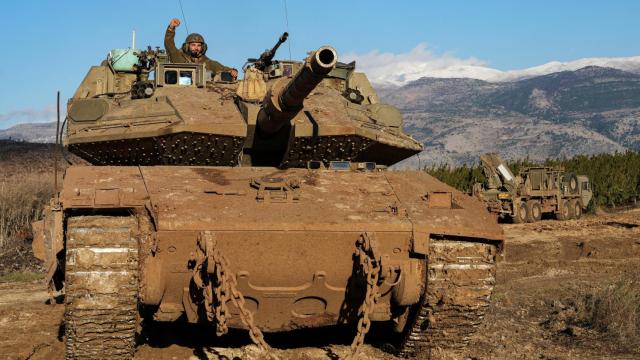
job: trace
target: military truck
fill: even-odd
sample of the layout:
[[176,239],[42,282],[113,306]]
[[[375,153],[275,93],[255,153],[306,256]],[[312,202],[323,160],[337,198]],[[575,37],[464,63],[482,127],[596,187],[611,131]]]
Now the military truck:
[[502,218],[510,218],[514,223],[533,222],[539,221],[545,213],[554,214],[558,220],[579,219],[591,200],[592,193],[588,177],[567,172],[560,168],[539,166],[522,168],[518,175],[514,175],[503,160],[495,152],[481,155],[480,159],[486,179],[486,184],[478,183],[474,184],[473,194],[483,201],[491,212]]
[[383,322],[394,335],[396,354],[427,357],[433,347],[462,352],[471,335],[482,322],[495,282],[496,260],[502,250],[503,232],[481,203],[422,172],[385,171],[386,167],[422,151],[422,145],[403,132],[400,111],[381,102],[364,74],[356,71],[355,63],[338,63],[336,50],[326,45],[311,52],[304,61],[274,61],[275,50],[287,38],[285,33],[274,47],[246,63],[243,79],[237,83],[227,71],[211,75],[202,64],[169,62],[162,49],[116,51],[100,65],[92,67],[68,103],[65,148],[91,165],[72,165],[66,170],[62,190],[45,210],[45,219],[34,223],[34,254],[44,261],[53,290],[65,289],[65,337],[67,358],[131,358],[135,352],[135,329],[159,322],[208,322],[215,326],[215,335],[222,336],[231,328],[247,329],[252,340],[264,351],[271,351],[262,333],[341,324],[355,329],[352,351],[356,355],[372,322]]

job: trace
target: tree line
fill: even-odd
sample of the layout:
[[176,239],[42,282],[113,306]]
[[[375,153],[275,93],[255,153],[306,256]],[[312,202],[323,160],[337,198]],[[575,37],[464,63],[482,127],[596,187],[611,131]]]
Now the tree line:
[[[558,159],[548,159],[541,163],[533,162],[528,159],[509,161],[507,163],[512,172],[517,175],[522,168],[532,166],[543,166],[563,167],[565,171],[588,176],[592,186],[593,195],[592,210],[597,206],[604,206],[613,207],[623,205],[634,204],[640,194],[640,153],[630,150],[623,153],[588,155],[579,155],[568,159],[564,158]],[[423,168],[426,172],[440,180],[464,192],[470,193],[474,183],[486,181],[480,164],[452,167],[445,164],[441,164]]]

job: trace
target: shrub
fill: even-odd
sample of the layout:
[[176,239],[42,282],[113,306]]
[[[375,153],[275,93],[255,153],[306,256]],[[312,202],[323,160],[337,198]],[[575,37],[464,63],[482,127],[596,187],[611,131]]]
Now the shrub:
[[53,193],[53,181],[52,176],[46,177],[39,174],[31,173],[33,174],[23,174],[3,179],[0,178],[0,248],[6,247],[14,238],[24,238],[30,231],[30,222],[39,217],[44,205],[48,202]]
[[579,318],[583,323],[604,333],[610,334],[618,340],[621,344],[625,344],[631,347],[635,347],[640,346],[640,276],[636,274],[624,276],[616,282],[602,289],[593,292],[585,297],[583,301],[584,306],[579,306],[580,310],[578,314]]

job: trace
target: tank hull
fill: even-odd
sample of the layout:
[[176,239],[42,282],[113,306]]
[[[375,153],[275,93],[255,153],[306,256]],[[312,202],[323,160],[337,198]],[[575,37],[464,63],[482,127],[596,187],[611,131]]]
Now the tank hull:
[[[358,281],[354,254],[359,240],[364,236],[375,238],[376,252],[384,261],[386,280],[380,285],[380,296],[370,317],[375,321],[388,321],[397,316],[398,303],[408,306],[417,304],[425,292],[426,261],[431,243],[435,238],[445,237],[489,244],[500,250],[503,232],[479,202],[420,172],[347,171],[261,168],[164,166],[148,167],[72,166],[67,170],[60,198],[62,218],[123,212],[147,219],[137,233],[142,234],[138,241],[139,295],[142,304],[155,309],[155,320],[172,322],[185,315],[189,322],[205,321],[207,317],[201,293],[196,287],[198,258],[208,257],[203,245],[207,241],[229,260],[229,269],[237,278],[237,288],[246,298],[246,306],[254,315],[255,325],[266,331],[281,331],[356,322],[365,287]],[[230,327],[246,328],[238,315],[238,309],[230,302],[228,321]],[[399,273],[405,273],[406,292],[398,295]],[[255,185],[267,179],[272,187]],[[89,252],[84,255],[89,261],[97,255]]]

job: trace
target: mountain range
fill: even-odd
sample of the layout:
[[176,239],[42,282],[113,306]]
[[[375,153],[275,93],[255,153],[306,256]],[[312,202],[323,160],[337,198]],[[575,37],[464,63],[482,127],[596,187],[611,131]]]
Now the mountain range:
[[425,145],[425,150],[418,156],[405,161],[399,167],[413,167],[446,163],[454,165],[477,162],[479,154],[486,152],[497,152],[507,159],[528,158],[534,160],[589,154],[640,149],[640,75],[618,69],[590,66],[573,71],[565,71],[508,82],[491,82],[467,78],[422,78],[402,86],[379,86],[378,90],[382,100],[400,108],[405,117],[405,131]]
[[28,123],[18,124],[9,128],[0,130],[0,140],[8,139],[37,143],[55,143],[56,135],[56,122],[45,122],[43,123]]
[[362,55],[350,55],[349,59],[357,61],[359,69],[367,74],[371,81],[381,86],[400,86],[424,77],[443,78],[466,78],[482,80],[490,82],[513,82],[524,79],[565,71],[573,71],[590,66],[607,67],[634,73],[640,74],[640,56],[622,57],[606,57],[584,58],[565,62],[553,61],[532,67],[505,71],[490,67],[476,59],[461,59],[450,56],[436,56],[428,50],[425,44],[421,44],[409,53],[403,54],[373,53]]

